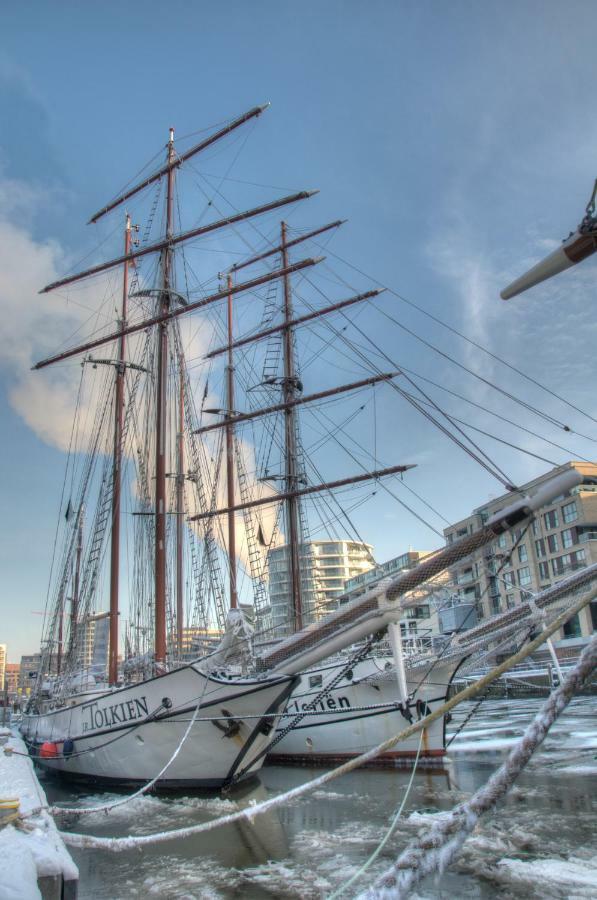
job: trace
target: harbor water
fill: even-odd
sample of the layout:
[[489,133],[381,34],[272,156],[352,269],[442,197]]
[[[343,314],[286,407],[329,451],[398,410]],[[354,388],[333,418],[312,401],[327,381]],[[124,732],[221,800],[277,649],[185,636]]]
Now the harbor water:
[[[407,789],[411,770],[366,770],[350,773],[286,807],[255,818],[254,823],[229,826],[187,839],[127,852],[73,851],[73,856],[80,867],[80,900],[118,900],[122,898],[326,898],[361,868],[382,841]],[[592,898],[597,897],[597,698],[580,696],[570,704],[507,798],[492,815],[487,816],[466,843],[457,862],[440,879],[426,879],[413,896],[423,898]],[[443,770],[416,772],[403,814],[378,859],[344,896],[355,896],[384,871],[410,839],[439,812],[450,809],[483,784],[503,759],[541,704],[539,699],[484,701],[470,722],[456,735]],[[201,793],[140,797],[112,812],[63,816],[62,829],[107,836],[153,833],[205,821],[277,794],[320,774],[322,769],[266,767],[255,781],[226,796]],[[75,791],[47,780],[43,782],[51,802],[87,806],[121,795]],[[449,728],[454,733],[472,709],[471,703],[458,708]]]

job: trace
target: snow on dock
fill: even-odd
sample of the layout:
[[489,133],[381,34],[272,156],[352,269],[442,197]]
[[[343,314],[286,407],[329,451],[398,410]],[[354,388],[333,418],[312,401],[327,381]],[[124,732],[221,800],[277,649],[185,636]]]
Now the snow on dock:
[[[24,742],[7,728],[0,728],[0,799],[5,807],[0,813],[0,900],[74,900],[77,895],[79,873],[59,835],[55,824],[47,809],[48,805],[45,793],[38,780]],[[11,808],[5,801],[18,801],[18,807]]]

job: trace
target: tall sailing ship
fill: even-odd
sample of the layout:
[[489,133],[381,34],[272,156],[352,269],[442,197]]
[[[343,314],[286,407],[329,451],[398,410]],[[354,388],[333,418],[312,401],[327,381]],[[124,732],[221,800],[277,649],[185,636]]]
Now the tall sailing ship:
[[[285,221],[266,236],[255,224],[263,216],[307,199],[316,192],[301,191],[176,232],[175,221],[184,212],[175,189],[177,173],[198,174],[191,160],[260,115],[266,107],[255,107],[179,155],[171,129],[164,164],[95,213],[91,223],[147,194],[150,198],[147,222],[139,232],[126,215],[123,254],[47,285],[45,293],[122,270],[118,323],[86,341],[38,362],[36,370],[83,357],[79,399],[62,505],[62,550],[46,619],[39,672],[21,727],[35,758],[49,771],[100,782],[222,786],[256,773],[270,750],[276,759],[328,759],[361,753],[443,702],[456,667],[471,651],[469,644],[451,652],[406,656],[400,620],[429,580],[533,511],[538,500],[521,497],[480,535],[433,555],[412,571],[386,581],[364,596],[327,610],[315,578],[306,501],[320,498],[320,526],[330,534],[359,534],[336,492],[385,482],[412,469],[411,464],[361,465],[361,472],[325,481],[302,442],[298,412],[383,385],[397,388],[402,371],[382,368],[332,325],[326,341],[355,352],[367,377],[306,393],[295,347],[298,333],[374,300],[381,290],[364,290],[319,307],[299,296],[304,309],[296,311],[294,278],[307,282],[321,255],[291,261],[290,252],[305,242],[323,241],[343,223],[339,220],[308,231],[291,233]],[[249,223],[266,246],[245,251],[225,273],[210,273],[216,289],[195,275],[196,289],[188,289],[194,275],[189,248],[210,236],[236,232],[242,223]],[[269,561],[278,546],[286,546],[287,603],[282,621],[272,618]],[[201,342],[199,378],[184,324],[200,309],[206,338]],[[422,752],[428,759],[443,755],[445,746],[442,720],[424,733]],[[240,336],[234,333],[237,301],[247,297],[262,309]],[[128,554],[128,623],[120,627],[123,546]],[[80,401],[88,378],[94,383],[94,417]],[[204,212],[218,211],[222,191],[211,185]],[[414,740],[389,754],[392,759],[421,750]],[[207,405],[216,392],[208,386],[220,377],[222,392],[218,407]],[[261,273],[240,281],[239,272],[255,264],[266,268]],[[163,202],[163,234],[153,238],[161,198]],[[103,583],[110,598],[108,613],[100,612]],[[110,304],[114,288],[101,284]],[[496,620],[496,634],[511,625]],[[110,346],[115,356],[95,355]],[[121,661],[120,632],[126,632]]]

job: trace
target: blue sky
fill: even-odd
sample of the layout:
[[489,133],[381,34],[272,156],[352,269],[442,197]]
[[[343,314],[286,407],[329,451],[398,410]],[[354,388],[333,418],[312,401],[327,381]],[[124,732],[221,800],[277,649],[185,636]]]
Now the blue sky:
[[[329,249],[529,373],[595,417],[594,259],[508,305],[499,300],[499,289],[573,230],[580,219],[597,171],[597,129],[594,112],[596,10],[592,2],[359,2],[148,3],[133,8],[107,1],[101,5],[32,3],[4,7],[0,49],[0,303],[3,311],[0,359],[1,473],[1,547],[0,641],[8,643],[10,660],[36,648],[40,618],[31,613],[43,608],[64,460],[54,433],[69,402],[55,389],[58,414],[26,372],[31,359],[57,349],[67,336],[68,317],[60,301],[36,296],[48,270],[63,271],[96,249],[101,232],[84,227],[89,214],[114,194],[164,143],[170,124],[182,136],[210,126],[266,100],[273,105],[250,133],[235,172],[239,178],[289,188],[320,188],[321,194],[297,213],[296,225],[305,228],[340,217],[349,219]],[[397,361],[594,459],[597,424],[534,387],[395,298],[382,307],[446,352],[587,436],[568,435],[510,405],[479,382],[470,382],[444,360],[403,333],[388,335],[386,347]],[[385,463],[417,462],[412,485],[454,521],[501,490],[500,485],[407,411],[377,416]],[[431,547],[437,539],[417,521],[383,503],[381,515],[368,503],[360,510],[359,528],[382,560],[413,546]],[[493,443],[483,443],[518,484],[544,470],[548,465]],[[559,463],[571,457],[510,429],[508,438]],[[381,342],[388,321],[371,313],[368,323]],[[445,405],[471,422],[473,414],[452,399]],[[263,196],[246,189],[244,199],[263,203]]]

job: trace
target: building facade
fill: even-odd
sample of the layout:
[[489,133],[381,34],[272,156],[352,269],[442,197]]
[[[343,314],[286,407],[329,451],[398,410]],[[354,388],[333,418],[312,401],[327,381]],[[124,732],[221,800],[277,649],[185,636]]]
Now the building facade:
[[5,680],[5,672],[7,661],[7,644],[0,644],[0,690],[4,690]]
[[[372,554],[372,547],[368,544],[347,540],[310,541],[301,545],[300,551],[303,624],[316,620],[338,607],[340,597],[345,591],[346,581],[370,569],[375,565]],[[268,561],[271,620],[274,633],[280,635],[293,631],[293,605],[290,584],[289,549],[287,544],[269,550]]]
[[29,694],[35,683],[41,663],[41,653],[27,655],[23,655],[20,662],[19,681],[19,691],[23,694]]
[[[406,647],[412,650],[422,650],[431,645],[433,637],[440,634],[439,610],[446,602],[446,586],[450,576],[446,573],[415,590],[408,595],[409,605],[402,611],[400,621],[403,638],[407,640]],[[349,602],[364,594],[382,580],[389,577],[395,577],[415,567],[433,551],[410,550],[403,554],[347,580],[341,603]]]
[[20,665],[17,663],[6,663],[4,681],[4,689],[7,693],[9,702],[14,702],[18,696],[19,690],[19,681]]
[[[579,568],[597,562],[597,464],[570,461],[521,486],[523,493],[533,494],[547,481],[573,467],[583,475],[583,483],[539,510],[531,523],[504,533],[494,543],[479,550],[452,570],[459,594],[464,601],[474,603],[479,618],[484,618],[517,605],[528,596],[549,587]],[[474,510],[470,516],[446,528],[444,532],[448,544],[481,528],[490,517],[513,502],[513,494],[505,494]],[[597,601],[593,601],[559,633],[559,639],[588,637],[597,627]]]

